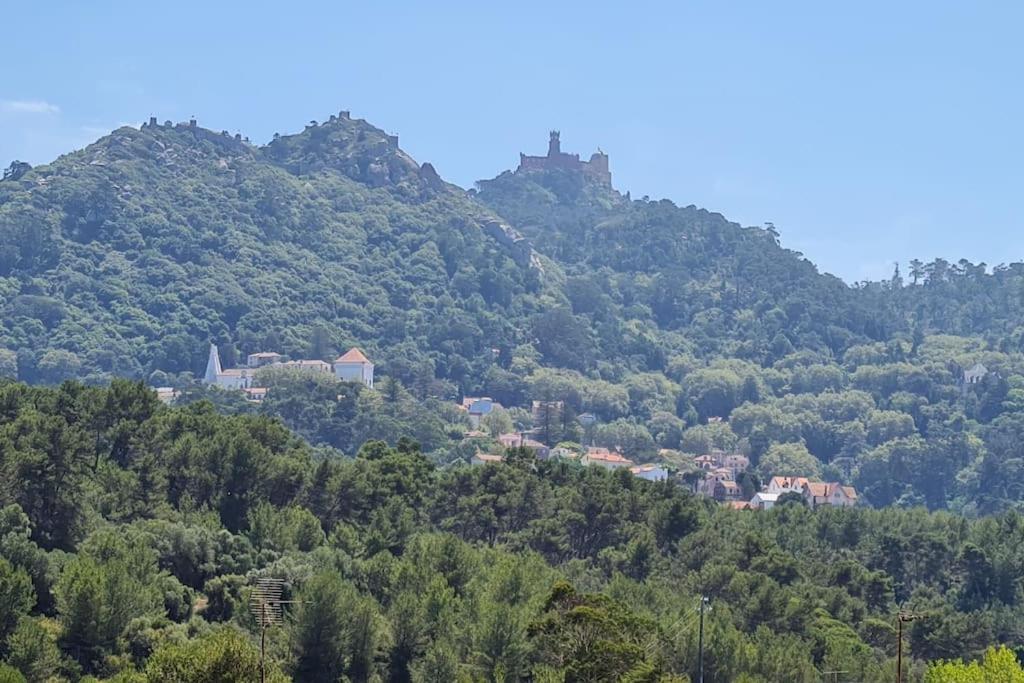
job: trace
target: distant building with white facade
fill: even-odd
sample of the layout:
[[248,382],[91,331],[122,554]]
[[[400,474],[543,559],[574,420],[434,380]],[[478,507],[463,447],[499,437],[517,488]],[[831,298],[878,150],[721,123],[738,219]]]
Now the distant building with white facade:
[[[246,367],[227,369],[222,368],[217,346],[211,342],[207,366],[203,379],[204,383],[225,389],[246,391],[253,389],[258,372],[264,367],[280,367],[331,374],[345,381],[358,381],[370,388],[373,388],[374,365],[359,349],[353,348],[338,358],[333,364],[320,360],[303,360],[283,361],[282,354],[271,352],[256,353],[248,355]],[[262,392],[259,399],[266,393]]]
[[334,374],[341,380],[363,382],[368,388],[373,388],[374,378],[374,365],[358,348],[354,347],[336,359],[333,365]]

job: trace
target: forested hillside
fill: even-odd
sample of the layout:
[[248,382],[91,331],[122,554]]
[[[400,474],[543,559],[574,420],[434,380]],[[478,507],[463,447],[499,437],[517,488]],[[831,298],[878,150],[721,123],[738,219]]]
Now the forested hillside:
[[[587,437],[642,462],[664,458],[675,466],[715,447],[747,454],[758,479],[778,473],[827,478],[858,486],[867,505],[947,508],[973,515],[1019,507],[1024,476],[1016,446],[1024,436],[1024,330],[1021,326],[1024,266],[915,261],[887,282],[845,284],[782,246],[775,227],[745,228],[704,210],[625,196],[569,170],[503,174],[466,193],[402,152],[395,137],[343,113],[262,145],[188,124],[122,128],[82,150],[35,169],[15,164],[0,184],[0,375],[51,386],[70,378],[97,385],[122,376],[180,389],[185,401],[209,397],[226,411],[277,416],[310,443],[354,454],[367,439],[414,438],[437,464],[464,461],[487,444],[462,438],[471,425],[453,406],[463,395],[489,395],[509,408],[506,429],[531,429],[531,400],[565,401],[564,423],[547,440],[577,442],[585,437],[574,416],[589,412],[599,421]],[[253,351],[279,351],[293,358],[326,358],[357,344],[377,362],[378,387],[365,392],[324,378],[267,377],[272,390],[261,407],[194,386],[213,340],[229,368]],[[964,372],[980,363],[985,370],[975,383]]]
[[411,441],[367,442],[354,459],[315,451],[271,418],[221,415],[208,403],[165,408],[143,384],[116,381],[107,389],[68,383],[55,390],[0,383],[0,662],[0,680],[40,682],[93,676],[122,683],[253,681],[258,678],[258,627],[247,607],[252,587],[261,576],[281,579],[289,601],[283,625],[268,631],[268,681],[662,681],[693,681],[698,668],[698,599],[706,595],[704,680],[715,683],[817,683],[826,671],[844,671],[848,681],[890,681],[895,675],[894,613],[901,607],[921,618],[906,625],[909,681],[1017,680],[1013,678],[957,678],[960,670],[1022,675],[1010,651],[991,651],[980,666],[926,665],[929,660],[973,657],[994,642],[1018,643],[1024,605],[1024,524],[1015,512],[973,521],[923,510],[810,510],[794,502],[760,514],[722,509],[675,486],[561,461],[537,462],[528,451],[512,451],[504,464],[436,469]]
[[140,377],[171,384],[203,369],[210,340],[220,343],[228,367],[242,353],[269,348],[298,357],[330,357],[344,346],[359,343],[386,362],[395,376],[459,379],[484,369],[477,359],[491,359],[490,348],[517,344],[517,325],[537,311],[544,288],[540,272],[524,254],[500,243],[480,228],[494,215],[410,160],[381,131],[361,121],[334,117],[295,136],[279,137],[264,149],[199,127],[147,125],[142,131],[124,127],[85,149],[0,184],[0,286],[4,375],[16,364],[17,377],[32,382],[53,382],[76,376],[103,382],[113,376]]

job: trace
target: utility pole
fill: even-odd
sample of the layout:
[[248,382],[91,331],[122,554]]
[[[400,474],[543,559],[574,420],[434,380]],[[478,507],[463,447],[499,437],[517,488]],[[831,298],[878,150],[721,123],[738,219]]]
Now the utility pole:
[[897,615],[897,662],[896,683],[902,683],[902,658],[903,636],[903,624],[906,622],[911,622],[922,618],[922,616],[901,610]]
[[699,614],[699,672],[698,683],[704,683],[704,621],[705,607],[709,600],[707,596],[701,595],[700,599]]

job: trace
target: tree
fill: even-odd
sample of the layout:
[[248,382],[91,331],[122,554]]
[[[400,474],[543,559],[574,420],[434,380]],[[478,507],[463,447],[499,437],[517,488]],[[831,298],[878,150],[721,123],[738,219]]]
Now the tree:
[[817,479],[821,477],[821,469],[819,461],[812,455],[802,443],[788,443],[786,444],[776,444],[770,447],[761,460],[758,467],[762,475],[766,479],[772,476],[796,476]]
[[966,664],[961,661],[932,663],[925,674],[923,683],[1024,683],[1024,672],[1013,651],[1003,645],[999,647],[989,647],[985,652],[981,662],[974,661]]
[[307,354],[308,358],[328,361],[333,360],[336,355],[336,349],[333,344],[329,330],[325,327],[320,325],[316,325],[311,329],[307,350]]
[[23,673],[30,683],[46,683],[55,677],[61,666],[61,653],[52,633],[36,619],[23,617],[19,622],[17,627],[7,640],[8,663]]
[[658,635],[656,626],[624,605],[603,595],[580,594],[567,582],[558,582],[553,587],[541,615],[529,626],[529,634],[542,661],[556,669],[566,683],[610,683],[623,680],[638,681],[644,680],[669,682],[678,679],[658,670],[657,664],[647,658],[651,645],[657,643]]
[[17,354],[13,351],[6,349],[0,349],[0,378],[5,378],[16,379],[18,376]]
[[331,571],[315,575],[302,589],[292,636],[295,659],[294,675],[300,680],[316,683],[334,683],[342,678],[347,672],[352,642],[352,635],[349,624],[357,598],[354,588]]
[[66,380],[74,378],[79,374],[82,364],[78,356],[73,352],[55,349],[45,352],[39,360],[37,368],[41,381],[51,384],[58,384]]
[[116,652],[118,639],[132,620],[145,615],[163,612],[163,601],[154,554],[142,545],[138,537],[128,540],[110,531],[101,531],[90,537],[78,555],[63,568],[55,590],[58,611],[63,625],[61,644],[88,670],[96,670],[104,655]]
[[511,432],[514,428],[513,423],[508,411],[503,409],[495,408],[481,419],[481,426],[493,439],[501,434]]
[[23,569],[16,568],[4,558],[0,556],[0,651],[4,650],[1,645],[14,630],[20,619],[26,615],[36,602],[35,595],[30,577]]
[[[182,644],[167,645],[154,652],[145,669],[147,683],[248,683],[261,680],[259,650],[247,636],[230,627],[222,627],[209,634]],[[271,660],[267,665],[266,680],[270,683],[287,683],[288,679]]]

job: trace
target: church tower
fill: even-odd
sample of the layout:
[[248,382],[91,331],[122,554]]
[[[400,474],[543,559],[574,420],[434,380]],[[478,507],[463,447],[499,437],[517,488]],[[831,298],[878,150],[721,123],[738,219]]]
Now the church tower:
[[211,343],[206,371],[204,377],[204,383],[212,385],[217,384],[218,377],[222,372],[222,368],[219,356],[218,348],[215,344]]

